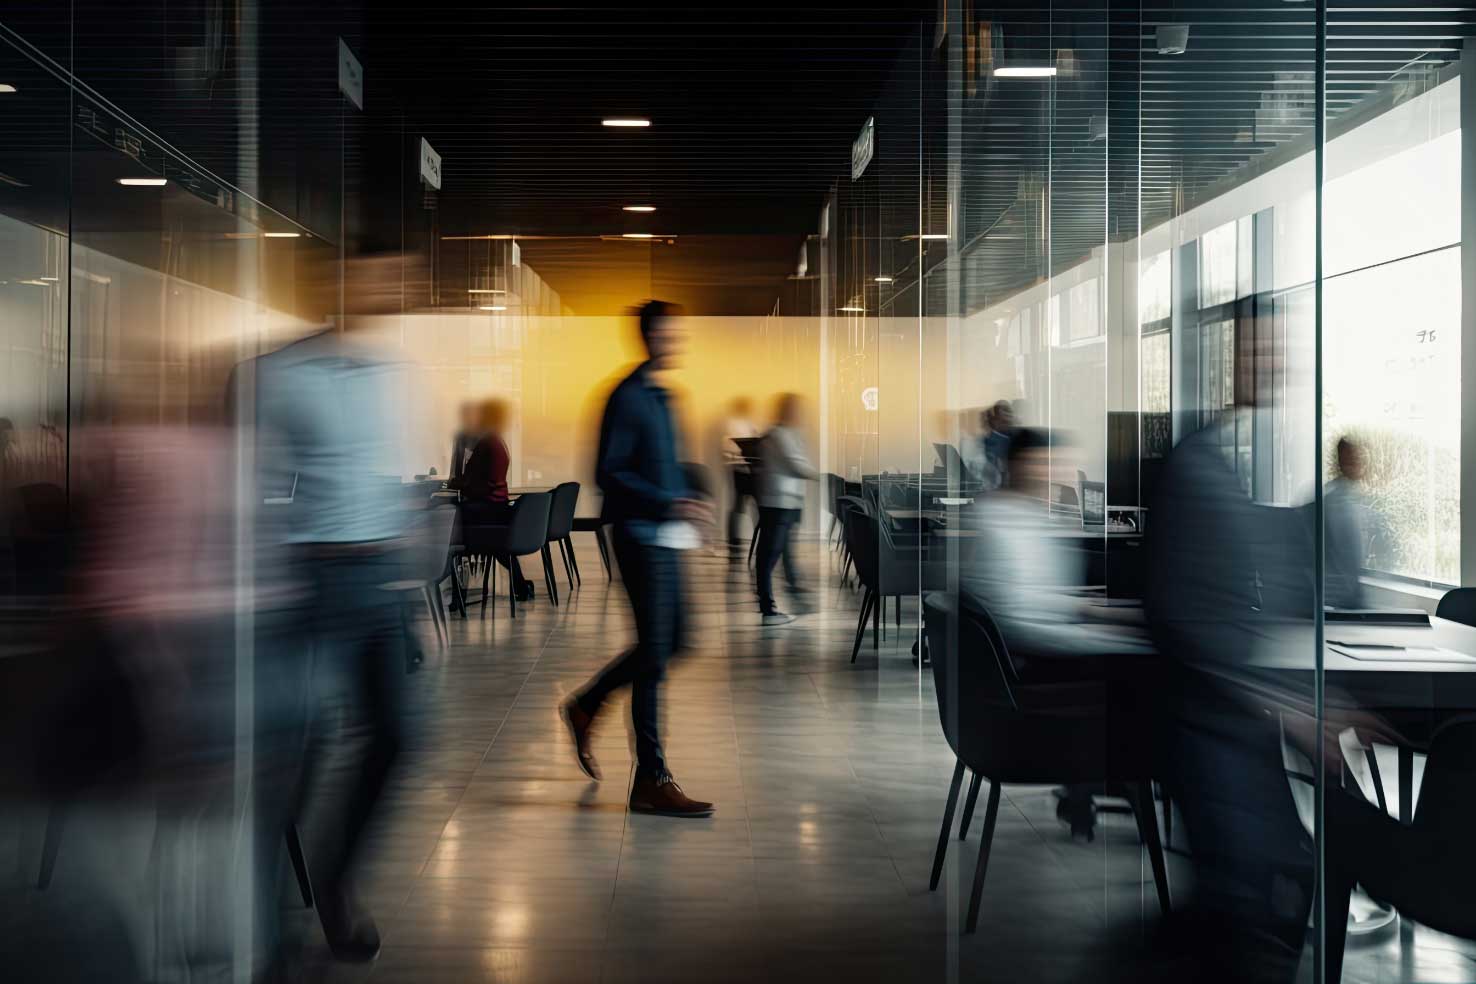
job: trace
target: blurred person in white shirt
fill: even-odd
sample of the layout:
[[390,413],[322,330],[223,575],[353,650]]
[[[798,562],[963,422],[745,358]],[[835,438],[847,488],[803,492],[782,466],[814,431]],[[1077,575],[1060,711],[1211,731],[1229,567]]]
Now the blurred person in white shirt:
[[807,483],[817,478],[817,473],[809,460],[800,430],[803,410],[800,396],[786,392],[778,398],[776,422],[761,443],[757,483],[760,516],[756,563],[756,579],[762,620],[766,626],[792,621],[793,615],[778,610],[773,595],[772,578],[774,567],[782,559],[786,578],[792,597],[803,605],[804,590],[793,560],[792,542],[793,532],[801,520]]

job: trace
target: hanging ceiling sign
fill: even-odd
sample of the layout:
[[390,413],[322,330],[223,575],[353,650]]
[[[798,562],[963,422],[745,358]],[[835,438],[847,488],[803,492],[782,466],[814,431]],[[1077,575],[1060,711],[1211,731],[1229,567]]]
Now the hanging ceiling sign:
[[859,179],[873,158],[874,154],[875,128],[874,117],[868,117],[859,135],[852,145],[851,154],[851,177],[853,181]]
[[338,82],[340,90],[358,109],[363,110],[363,71],[360,63],[341,36],[338,40]]
[[441,157],[431,146],[425,138],[420,139],[419,171],[422,181],[429,186],[437,190],[441,189]]

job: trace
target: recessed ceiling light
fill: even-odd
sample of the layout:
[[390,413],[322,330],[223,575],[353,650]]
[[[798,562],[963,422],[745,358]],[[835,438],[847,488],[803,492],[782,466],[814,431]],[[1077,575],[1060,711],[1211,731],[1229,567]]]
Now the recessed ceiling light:
[[12,94],[17,93],[17,89],[13,84],[5,83],[0,83],[0,94]]
[[54,283],[59,282],[59,278],[54,276],[43,276],[37,278],[38,280],[49,283]]
[[946,240],[950,237],[945,233],[926,233],[920,235],[920,239],[928,241],[933,241]]
[[161,187],[167,184],[167,179],[163,178],[149,177],[126,177],[117,179],[117,184],[130,187]]
[[36,278],[31,279],[22,279],[15,282],[19,284],[45,287],[51,285],[46,279]]
[[893,282],[893,278],[889,276],[878,276],[873,279],[877,284],[889,284]]
[[478,308],[484,311],[489,311],[498,312],[507,310],[505,305],[483,305]]
[[651,123],[650,119],[640,118],[606,118],[601,121],[603,126],[607,127],[626,128],[642,128],[649,127]]
[[1057,70],[1055,66],[1002,66],[994,69],[993,76],[1003,78],[1047,78],[1056,76]]
[[623,211],[642,213],[651,213],[657,210],[655,206],[649,205],[628,205],[623,207]]
[[263,233],[264,238],[300,238],[301,233],[288,231],[279,231],[277,232],[267,232]]
[[472,288],[467,291],[470,294],[505,294],[506,290],[502,289],[486,288]]
[[650,239],[654,238],[654,235],[650,233],[640,232],[629,232],[623,234],[623,238],[636,239]]
[[837,309],[845,313],[865,313],[864,307],[852,306],[843,306]]

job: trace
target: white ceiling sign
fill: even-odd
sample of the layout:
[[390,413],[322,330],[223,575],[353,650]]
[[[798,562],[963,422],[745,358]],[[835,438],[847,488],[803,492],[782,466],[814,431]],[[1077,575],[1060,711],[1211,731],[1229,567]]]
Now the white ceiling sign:
[[338,80],[339,88],[356,107],[362,110],[364,105],[363,86],[363,71],[360,63],[341,36],[338,40]]
[[853,181],[858,180],[864,172],[874,156],[875,130],[875,122],[873,117],[868,117],[858,137],[853,143],[851,153],[851,176]]
[[433,188],[439,190],[441,186],[442,177],[441,172],[441,158],[424,137],[420,141],[419,171],[422,181]]

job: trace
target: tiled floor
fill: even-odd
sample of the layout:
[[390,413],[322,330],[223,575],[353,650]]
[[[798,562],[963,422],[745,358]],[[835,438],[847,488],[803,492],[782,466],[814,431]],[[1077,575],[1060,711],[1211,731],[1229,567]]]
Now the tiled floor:
[[[632,640],[632,623],[620,585],[607,583],[591,544],[585,542],[584,584],[555,609],[542,596],[512,621],[503,604],[451,623],[452,645],[409,680],[416,733],[373,825],[361,886],[383,932],[384,952],[371,967],[350,968],[328,962],[313,912],[291,906],[291,927],[312,977],[340,981],[402,982],[927,981],[1072,981],[1186,979],[1157,944],[1159,921],[1151,879],[1130,818],[1109,815],[1093,845],[1074,844],[1056,822],[1048,789],[1005,789],[977,935],[958,934],[979,836],[951,843],[944,884],[932,894],[926,884],[953,761],[940,733],[931,679],[911,666],[906,632],[847,662],[858,597],[834,584],[833,559],[819,543],[803,547],[820,610],[784,627],[760,628],[746,572],[709,555],[692,558],[693,650],[671,668],[663,707],[670,765],[689,792],[719,804],[713,819],[688,821],[627,815],[625,803],[631,760],[625,699],[610,704],[600,722],[596,747],[607,778],[599,785],[583,779],[555,711],[559,701]],[[70,918],[69,900],[97,895],[99,874],[128,856],[147,860],[147,825],[129,847],[112,817],[109,836],[71,835],[50,893],[31,891],[35,859],[22,836],[7,910],[66,938],[27,941],[26,953],[73,951],[79,938],[106,939]],[[1415,947],[1392,940],[1352,953],[1345,981],[1468,981],[1476,978],[1470,947],[1420,930]],[[1171,878],[1178,892],[1189,882],[1185,859],[1171,855]]]
[[821,611],[779,628],[760,628],[746,571],[704,554],[691,563],[694,649],[671,668],[662,706],[670,766],[689,793],[718,803],[715,818],[695,822],[627,815],[624,806],[631,763],[627,701],[610,704],[598,724],[597,751],[607,779],[595,785],[582,777],[556,712],[558,702],[634,638],[622,587],[607,583],[592,552],[584,561],[585,584],[555,610],[541,599],[513,622],[502,605],[452,624],[453,644],[441,662],[414,677],[419,734],[377,824],[367,883],[385,943],[373,981],[736,981],[840,978],[861,981],[975,979],[986,967],[1008,979],[1086,979],[1149,933],[1157,905],[1129,819],[1111,818],[1095,845],[1074,845],[1056,823],[1048,789],[1010,789],[1001,810],[979,934],[960,940],[958,928],[978,838],[951,845],[945,885],[929,894],[928,874],[953,761],[939,730],[931,680],[910,664],[911,640],[890,631],[878,652],[866,645],[855,666],[847,661],[858,598],[831,582],[830,556],[814,543],[804,549]]

